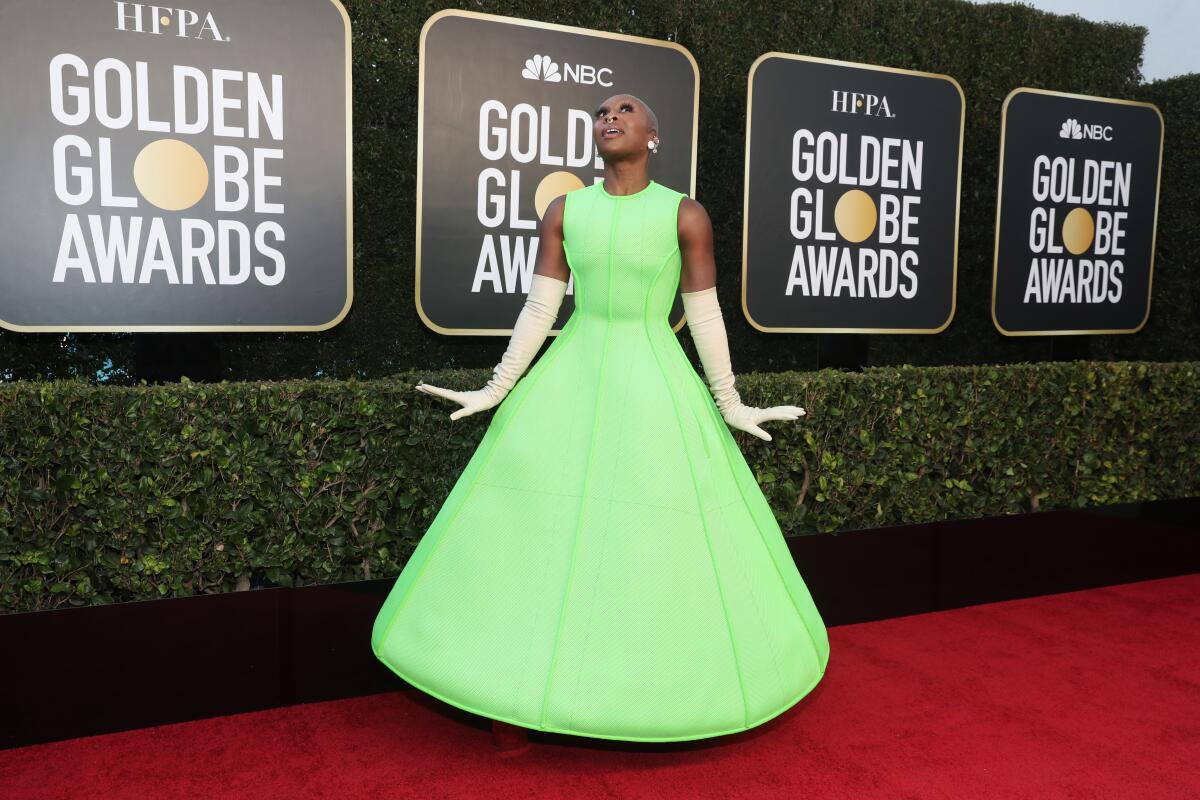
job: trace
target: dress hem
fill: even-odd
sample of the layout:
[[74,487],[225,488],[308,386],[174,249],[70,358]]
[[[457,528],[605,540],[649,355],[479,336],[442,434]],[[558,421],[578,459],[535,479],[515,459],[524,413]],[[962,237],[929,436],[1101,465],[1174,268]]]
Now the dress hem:
[[452,706],[480,716],[505,722],[525,728],[529,731],[554,733],[609,740],[654,742],[690,741],[739,733],[755,728],[779,716],[796,705],[819,684],[827,669],[829,657],[814,681],[807,687],[776,710],[743,727],[683,736],[655,737],[645,737],[589,732],[543,725],[533,726],[527,721],[476,708],[451,698],[409,677],[376,652],[376,657],[395,674],[413,687]]

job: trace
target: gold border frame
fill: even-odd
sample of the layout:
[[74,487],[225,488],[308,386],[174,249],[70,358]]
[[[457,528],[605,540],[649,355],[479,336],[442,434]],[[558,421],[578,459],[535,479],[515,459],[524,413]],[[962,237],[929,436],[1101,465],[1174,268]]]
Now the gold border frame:
[[[423,215],[423,188],[425,61],[426,35],[436,21],[446,17],[455,16],[521,26],[538,28],[651,45],[677,50],[685,55],[692,67],[694,76],[692,153],[689,197],[695,198],[698,144],[700,74],[697,62],[689,50],[679,43],[651,38],[493,14],[452,8],[447,8],[432,14],[422,26],[419,47],[418,130],[415,271],[414,305],[421,320],[432,331],[446,335],[469,335],[476,336],[499,335],[510,336],[514,328],[485,329],[481,328],[447,328],[436,324],[426,315],[421,305],[421,260],[422,246],[421,235]],[[677,325],[671,328],[676,334],[683,328],[686,318],[684,314]],[[560,328],[549,332],[553,337],[562,332]]]
[[352,96],[351,21],[345,8],[339,0],[328,0],[342,16],[344,49],[346,136],[346,270],[347,290],[345,302],[339,314],[328,322],[313,326],[267,325],[142,325],[108,326],[45,325],[29,326],[17,325],[0,320],[0,328],[18,332],[61,332],[65,333],[88,332],[244,332],[315,332],[327,330],[337,325],[347,316],[353,302],[353,178],[352,159],[353,151]]
[[[961,204],[961,187],[966,99],[960,84],[950,75],[787,53],[778,51],[767,51],[754,60],[750,68],[747,80],[746,139],[745,145],[741,301],[743,316],[757,330],[769,333],[813,333],[936,334],[945,330],[954,318],[957,304],[957,274]],[[952,266],[951,308],[947,319],[939,327],[931,329],[862,328],[852,327],[766,327],[754,320],[750,314],[747,303],[748,243],[748,216],[753,84],[755,74],[760,64],[770,58],[777,58],[826,64],[945,80],[955,87],[960,97],[960,118],[955,203],[954,243]]]
[[[1149,102],[1094,96],[1028,87],[1017,87],[1010,91],[1003,102],[1002,113],[995,223],[992,292],[990,308],[993,325],[1003,335],[1012,337],[1027,336],[1094,334],[1101,333],[1135,333],[1140,331],[1148,321],[1152,296],[1152,289],[1161,176],[1165,137],[1165,119],[1157,106]],[[1105,329],[1008,331],[999,324],[996,315],[996,294],[998,275],[1001,211],[1004,174],[1005,146],[1008,107],[1012,99],[1021,92],[1072,98],[1123,105],[1143,106],[1152,108],[1160,119],[1160,144],[1156,177],[1155,202],[1152,226],[1151,249],[1145,314],[1138,326],[1131,329]]]

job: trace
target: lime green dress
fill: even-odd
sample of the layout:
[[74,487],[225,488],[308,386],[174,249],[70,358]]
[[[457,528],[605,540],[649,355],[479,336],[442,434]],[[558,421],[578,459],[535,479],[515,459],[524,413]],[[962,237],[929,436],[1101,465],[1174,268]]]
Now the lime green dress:
[[764,496],[701,377],[686,357],[668,320],[681,276],[676,216],[683,194],[653,181],[634,195],[612,196],[598,182],[565,195],[564,246],[573,279],[575,310],[546,351],[496,409],[481,442],[399,576],[373,624],[372,647],[378,658],[406,682],[456,707],[532,729],[608,739],[658,741],[697,739],[742,731],[777,716],[806,695],[823,676],[829,654],[828,634]]

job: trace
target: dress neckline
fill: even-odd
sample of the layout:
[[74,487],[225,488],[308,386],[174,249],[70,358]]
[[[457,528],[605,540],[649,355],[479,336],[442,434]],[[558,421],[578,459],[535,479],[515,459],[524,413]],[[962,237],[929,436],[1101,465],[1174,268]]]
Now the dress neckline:
[[606,197],[616,200],[624,200],[638,197],[646,193],[655,183],[654,179],[650,179],[646,187],[634,193],[626,195],[613,195],[607,192],[604,188],[604,182],[602,180],[596,184],[600,188],[600,192]]

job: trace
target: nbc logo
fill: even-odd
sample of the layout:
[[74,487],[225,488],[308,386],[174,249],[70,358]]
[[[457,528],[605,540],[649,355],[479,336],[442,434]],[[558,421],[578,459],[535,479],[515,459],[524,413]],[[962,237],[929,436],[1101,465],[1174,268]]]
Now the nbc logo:
[[562,82],[562,77],[557,64],[548,56],[538,54],[526,60],[522,72],[522,76],[527,79],[551,82]]
[[563,63],[561,67],[547,55],[537,54],[525,60],[521,74],[526,79],[548,82],[571,82],[587,85],[599,85],[609,87],[613,85],[611,79],[612,69],[605,67],[598,68],[590,65]]
[[1060,137],[1066,139],[1082,139],[1083,135],[1082,128],[1076,119],[1068,118],[1062,125],[1059,132]]
[[1078,140],[1082,139],[1110,141],[1113,139],[1112,126],[1106,126],[1098,124],[1082,124],[1074,118],[1068,118],[1062,124],[1059,130],[1059,138]]

